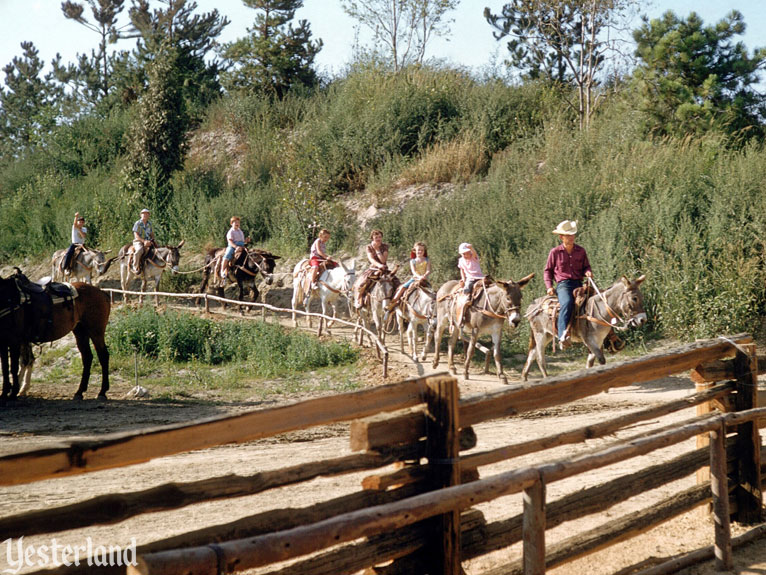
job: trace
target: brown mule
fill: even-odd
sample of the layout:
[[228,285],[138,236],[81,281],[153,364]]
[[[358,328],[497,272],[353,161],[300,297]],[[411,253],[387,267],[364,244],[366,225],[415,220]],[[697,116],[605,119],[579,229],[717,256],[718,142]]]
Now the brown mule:
[[[80,384],[73,399],[82,399],[87,388],[93,359],[90,343],[92,342],[98,356],[102,372],[102,383],[98,398],[105,399],[109,386],[109,355],[105,340],[105,333],[111,309],[109,297],[98,288],[89,284],[78,282],[72,284],[78,294],[73,298],[70,294],[54,292],[55,298],[51,297],[51,288],[44,288],[30,281],[16,267],[16,273],[8,278],[0,278],[0,346],[3,352],[3,384],[2,399],[15,398],[19,392],[18,367],[20,349],[24,344],[55,341],[73,331],[81,355],[83,367]],[[6,353],[10,353],[12,385],[8,378]]]

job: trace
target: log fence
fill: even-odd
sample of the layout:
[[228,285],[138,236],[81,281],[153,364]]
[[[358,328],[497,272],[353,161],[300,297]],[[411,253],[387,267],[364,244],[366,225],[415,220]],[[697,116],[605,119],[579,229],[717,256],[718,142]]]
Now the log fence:
[[[757,406],[757,358],[751,338],[744,334],[723,339],[704,340],[672,350],[461,399],[456,379],[443,374],[226,417],[66,443],[61,446],[0,457],[0,485],[10,485],[129,465],[189,450],[243,442],[330,423],[348,422],[352,454],[245,476],[227,476],[186,483],[170,483],[144,491],[103,496],[70,506],[38,510],[0,519],[0,539],[118,522],[143,513],[177,509],[202,502],[259,493],[325,476],[371,471],[357,491],[301,509],[274,510],[139,546],[139,564],[127,567],[127,573],[216,575],[260,567],[275,575],[314,575],[365,572],[385,575],[425,573],[459,575],[463,562],[520,543],[522,559],[485,571],[482,575],[509,573],[536,575],[642,533],[698,506],[712,506],[714,546],[644,568],[643,574],[661,575],[701,560],[714,559],[718,569],[730,568],[735,547],[766,534],[763,524],[736,539],[731,537],[730,520],[752,525],[763,517],[763,455],[759,429],[766,424],[766,408]],[[578,400],[615,387],[635,385],[687,371],[704,388],[687,397],[572,430],[497,448],[461,453],[478,445],[474,425]],[[555,526],[606,510],[634,496],[693,475],[705,467],[711,470],[706,480],[652,505],[553,543],[546,542],[546,533]],[[702,435],[708,438],[705,446],[548,502],[549,484],[693,439]],[[482,478],[479,472],[485,466],[600,437],[604,446],[568,457],[513,466],[509,470]],[[488,523],[476,506],[512,493],[521,497],[520,513]],[[683,420],[627,435],[635,424],[711,404],[717,407]],[[126,568],[82,565],[58,568],[57,573],[126,573]],[[621,436],[606,442],[617,431]]]

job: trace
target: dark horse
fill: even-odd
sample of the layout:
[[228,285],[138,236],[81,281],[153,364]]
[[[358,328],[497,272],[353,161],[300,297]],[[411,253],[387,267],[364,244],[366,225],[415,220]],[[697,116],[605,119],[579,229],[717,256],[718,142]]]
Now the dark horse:
[[[246,283],[252,292],[252,302],[256,302],[259,296],[259,292],[256,283],[256,279],[259,274],[263,277],[267,285],[272,284],[276,261],[281,257],[264,250],[243,248],[237,250],[232,260],[227,278],[236,281],[239,291],[238,301],[244,301],[244,293]],[[202,282],[198,291],[203,294],[209,285],[218,297],[224,297],[224,291],[225,281],[218,274],[225,249],[221,248],[209,249],[206,255]]]
[[[3,389],[0,399],[15,398],[19,391],[18,365],[20,349],[24,344],[55,341],[73,331],[82,360],[83,368],[80,384],[73,399],[82,399],[87,388],[93,359],[90,344],[92,340],[102,368],[102,383],[98,398],[105,399],[109,387],[108,370],[109,356],[105,341],[105,333],[111,307],[109,297],[97,287],[81,282],[72,283],[78,294],[72,300],[72,292],[59,292],[54,284],[47,289],[29,281],[16,267],[16,273],[7,278],[0,278],[0,351],[2,355]],[[10,375],[8,368],[8,357],[10,353]]]

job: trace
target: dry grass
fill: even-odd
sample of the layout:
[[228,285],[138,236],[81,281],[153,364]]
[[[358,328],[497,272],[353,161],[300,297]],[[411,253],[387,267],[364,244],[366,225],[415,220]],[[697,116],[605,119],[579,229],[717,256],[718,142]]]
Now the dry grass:
[[469,183],[475,176],[486,173],[489,163],[487,148],[483,141],[475,136],[468,134],[464,135],[448,142],[440,142],[431,147],[417,160],[410,166],[403,171],[399,183],[407,185],[427,183]]

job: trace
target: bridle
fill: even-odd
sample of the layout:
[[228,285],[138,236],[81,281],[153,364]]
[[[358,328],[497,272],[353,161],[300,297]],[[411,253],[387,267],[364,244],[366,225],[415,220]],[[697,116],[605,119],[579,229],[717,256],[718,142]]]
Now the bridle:
[[[589,280],[595,289],[600,300],[603,302],[606,314],[600,311],[595,298],[590,298],[586,306],[587,314],[581,317],[597,324],[617,330],[625,330],[630,327],[634,316],[639,314],[633,314],[628,318],[624,317],[624,309],[622,316],[610,306],[602,292],[598,289],[591,277]],[[627,288],[621,297],[623,297],[634,288]],[[606,315],[610,316],[607,319]]]
[[499,313],[493,309],[488,293],[489,286],[484,285],[484,296],[485,298],[484,307],[478,310],[483,314],[488,317],[505,320],[508,319],[513,312],[519,312],[521,306],[510,304],[511,299],[506,290],[503,290],[503,297],[501,302],[503,314]]

